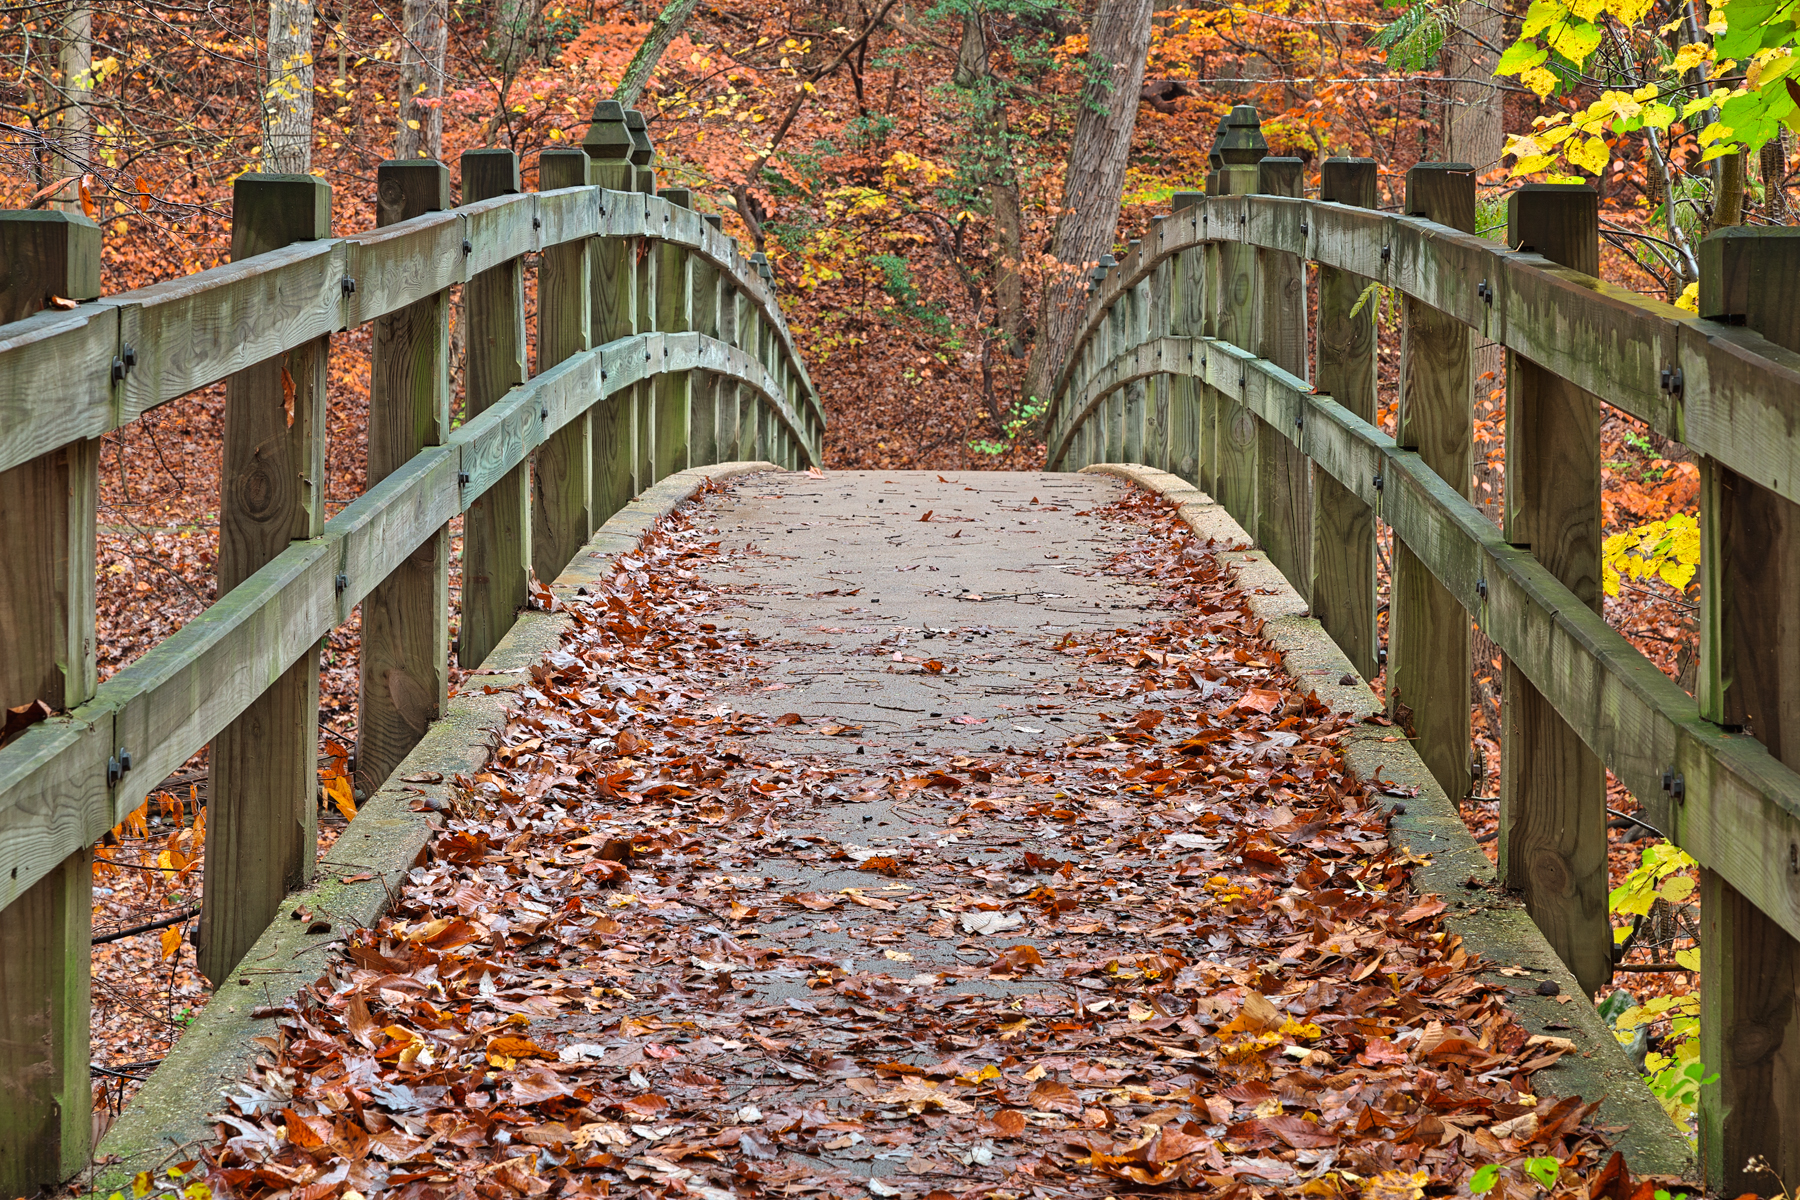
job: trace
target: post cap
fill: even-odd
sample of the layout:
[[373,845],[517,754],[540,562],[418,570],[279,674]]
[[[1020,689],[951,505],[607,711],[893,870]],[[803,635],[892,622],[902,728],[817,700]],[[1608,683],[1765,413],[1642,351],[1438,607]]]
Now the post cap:
[[1246,104],[1233,107],[1222,121],[1214,149],[1219,155],[1223,164],[1255,164],[1268,155],[1268,145],[1261,129],[1259,115],[1255,106]]
[[238,176],[233,182],[232,261],[238,261],[297,242],[331,238],[332,193],[325,179],[308,174],[265,173],[253,172]]
[[654,155],[653,144],[647,132],[647,122],[643,113],[636,109],[627,109],[625,113],[625,125],[631,140],[632,148],[631,162],[640,167],[650,166]]
[[603,100],[596,103],[590,125],[582,140],[582,148],[592,160],[609,162],[630,161],[633,143],[626,125],[624,107],[616,100]]
[[692,194],[690,189],[683,187],[659,188],[657,195],[674,206],[686,209],[692,209]]

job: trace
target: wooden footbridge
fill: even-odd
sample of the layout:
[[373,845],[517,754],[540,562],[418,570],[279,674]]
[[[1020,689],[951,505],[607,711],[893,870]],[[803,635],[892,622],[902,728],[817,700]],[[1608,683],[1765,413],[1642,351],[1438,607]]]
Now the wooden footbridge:
[[[314,177],[245,176],[236,183],[231,265],[126,294],[98,296],[99,229],[65,214],[0,213],[0,498],[0,707],[42,701],[58,712],[0,746],[0,1190],[14,1195],[73,1175],[89,1155],[88,989],[92,845],[201,748],[212,747],[202,966],[222,979],[313,864],[319,639],[363,609],[358,771],[368,787],[386,778],[444,705],[448,666],[448,521],[465,520],[458,660],[478,665],[531,597],[530,576],[552,578],[610,513],[674,470],[734,459],[817,464],[824,419],[761,262],[656,183],[641,120],[604,105],[581,150],[544,152],[538,193],[524,193],[510,152],[467,153],[456,207],[444,163],[397,161],[379,169],[378,230],[331,238],[329,190]],[[1588,990],[1611,977],[1604,798],[1608,768],[1640,799],[1645,817],[1703,864],[1705,1097],[1700,1143],[1711,1183],[1738,1192],[1767,1185],[1742,1171],[1753,1153],[1800,1180],[1800,774],[1800,516],[1800,230],[1732,230],[1705,241],[1698,317],[1599,283],[1596,197],[1584,188],[1528,186],[1510,196],[1505,243],[1475,237],[1475,177],[1467,166],[1425,163],[1407,175],[1403,212],[1378,211],[1373,161],[1328,159],[1317,199],[1304,196],[1301,161],[1269,157],[1252,109],[1223,121],[1207,193],[1187,193],[1121,261],[1097,268],[1083,334],[1058,383],[1047,431],[1051,468],[1134,461],[1171,470],[1215,496],[1261,543],[1365,677],[1381,671],[1423,758],[1452,799],[1470,790],[1470,632],[1477,624],[1506,655],[1501,870]],[[222,380],[227,382],[218,600],[204,615],[97,687],[93,658],[98,438],[160,405]],[[1600,402],[1691,446],[1704,463],[1700,694],[1687,696],[1600,616]],[[323,501],[325,367],[331,334],[374,322],[367,492],[327,521]],[[1506,348],[1508,470],[1503,529],[1471,503],[1473,337]],[[1405,340],[1397,437],[1376,427],[1374,306],[1357,302],[1372,281],[1404,294]],[[461,425],[451,423],[450,289],[460,286],[469,348]],[[1395,551],[1385,651],[1376,614],[1376,524],[1392,529]],[[536,269],[537,363],[527,364],[525,269]],[[1308,330],[1307,262],[1317,267],[1318,321]]]
[[[286,891],[313,874],[320,640],[363,608],[356,772],[369,791],[388,776],[443,708],[449,670],[449,520],[464,516],[459,663],[476,667],[529,602],[530,577],[553,578],[606,518],[655,481],[688,465],[757,458],[793,467],[818,463],[825,417],[781,314],[769,267],[691,209],[686,189],[658,188],[641,116],[603,104],[582,148],[543,153],[538,193],[524,193],[513,153],[478,149],[461,157],[461,206],[452,206],[449,167],[437,161],[387,162],[378,170],[379,229],[332,238],[330,189],[318,177],[245,175],[235,182],[231,265],[124,294],[99,296],[100,228],[78,215],[0,213],[0,384],[0,708],[42,702],[63,714],[30,727],[0,747],[0,1194],[17,1195],[72,1176],[89,1155],[89,995],[92,846],[200,749],[209,747],[209,825],[199,959],[209,977],[222,980],[271,919]],[[226,384],[217,603],[135,662],[96,687],[94,594],[99,438],[155,408],[222,379]],[[326,369],[331,334],[373,322],[367,492],[327,521],[324,500]],[[450,289],[460,285],[468,350],[461,424],[452,424]],[[536,267],[537,363],[527,363],[526,264]]]

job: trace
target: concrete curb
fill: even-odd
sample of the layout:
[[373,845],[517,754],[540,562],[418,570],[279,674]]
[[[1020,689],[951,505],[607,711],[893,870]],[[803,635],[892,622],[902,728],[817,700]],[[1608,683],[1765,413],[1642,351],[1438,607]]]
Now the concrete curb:
[[[128,1188],[134,1174],[197,1155],[187,1151],[216,1140],[211,1114],[220,1111],[225,1089],[246,1078],[262,1050],[253,1039],[278,1034],[273,1018],[254,1016],[257,1009],[278,1007],[322,974],[328,954],[348,930],[370,926],[386,912],[409,871],[421,862],[434,828],[433,813],[414,811],[411,803],[421,795],[451,802],[447,782],[406,783],[404,777],[434,775],[445,781],[485,765],[492,741],[507,721],[507,690],[529,680],[529,668],[558,646],[569,620],[560,613],[524,612],[385,785],[369,798],[317,868],[313,886],[289,896],[277,916],[101,1140],[94,1157],[113,1160],[96,1169],[91,1190],[102,1195]],[[552,584],[552,591],[565,595],[609,577],[616,556],[632,550],[657,522],[711,481],[780,468],[757,460],[689,469],[664,478],[611,517]],[[323,917],[331,921],[331,932],[310,934],[307,927]],[[298,920],[295,911],[305,905],[316,921]],[[340,878],[366,873],[373,878],[345,884]]]
[[[1445,923],[1472,952],[1493,963],[1529,970],[1532,980],[1556,982],[1563,998],[1538,995],[1528,980],[1501,979],[1512,993],[1508,1004],[1528,1031],[1570,1038],[1583,1048],[1533,1078],[1552,1094],[1604,1098],[1595,1118],[1604,1126],[1625,1128],[1615,1139],[1635,1174],[1698,1178],[1692,1148],[1655,1099],[1613,1035],[1515,897],[1498,887],[1493,869],[1459,813],[1408,741],[1386,741],[1390,728],[1360,724],[1344,743],[1346,760],[1362,779],[1391,783],[1395,791],[1418,790],[1393,808],[1392,831],[1411,853],[1430,860],[1413,871],[1412,888],[1419,894],[1437,893],[1450,904]],[[1223,556],[1236,571],[1253,613],[1264,621],[1263,636],[1280,651],[1287,671],[1334,709],[1362,718],[1385,709],[1320,623],[1309,616],[1307,604],[1260,550],[1245,550]],[[1080,472],[1114,476],[1169,499],[1197,537],[1229,546],[1251,546],[1252,540],[1222,506],[1178,476],[1145,465],[1108,463],[1085,466]]]

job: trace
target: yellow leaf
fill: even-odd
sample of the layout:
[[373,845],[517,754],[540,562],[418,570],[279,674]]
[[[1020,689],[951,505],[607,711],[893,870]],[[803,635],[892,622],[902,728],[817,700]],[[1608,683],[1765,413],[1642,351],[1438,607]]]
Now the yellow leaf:
[[1665,73],[1679,75],[1684,74],[1702,64],[1712,61],[1715,56],[1714,48],[1708,43],[1689,42],[1683,45],[1670,63],[1663,68]]
[[1604,170],[1610,158],[1610,154],[1604,139],[1596,136],[1578,144],[1572,139],[1564,148],[1563,152],[1566,159],[1574,165],[1592,174],[1599,175]]
[[1700,952],[1696,949],[1677,950],[1674,955],[1675,962],[1679,965],[1695,971],[1700,970]]
[[1545,98],[1556,88],[1558,80],[1554,73],[1543,67],[1539,66],[1521,73],[1520,81],[1534,92],[1541,99]]
[[354,820],[358,810],[354,797],[354,793],[348,777],[340,775],[333,778],[325,787],[326,795],[334,804],[347,821]]
[[179,924],[165,928],[162,932],[160,937],[162,952],[162,958],[166,961],[175,957],[180,949],[182,941],[182,928]]

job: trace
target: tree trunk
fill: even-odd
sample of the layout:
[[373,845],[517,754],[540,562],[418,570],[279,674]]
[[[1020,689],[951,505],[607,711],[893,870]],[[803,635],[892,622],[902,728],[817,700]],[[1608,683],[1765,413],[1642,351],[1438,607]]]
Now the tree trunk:
[[311,0],[270,0],[268,15],[268,83],[264,99],[264,169],[272,173],[303,174],[310,172],[314,85],[314,73],[312,51],[314,14]]
[[495,0],[494,15],[490,30],[486,54],[508,78],[518,71],[534,41],[539,8],[530,0]]
[[90,118],[92,54],[91,9],[85,0],[74,0],[64,11],[58,32],[61,111],[57,122],[59,161],[52,162],[48,176],[51,181],[64,176],[74,176],[78,182],[70,184],[57,198],[56,207],[71,211],[81,211],[79,177],[91,169],[91,123]]
[[[965,13],[963,34],[952,82],[967,94],[974,130],[975,184],[986,194],[994,221],[996,240],[992,258],[994,298],[997,324],[1009,354],[1020,356],[1024,321],[1023,286],[1020,272],[1022,221],[1017,174],[1012,155],[1002,82],[993,75],[981,10],[974,8]],[[1003,415],[996,409],[992,414],[998,424]]]
[[440,103],[443,93],[447,37],[446,0],[404,0],[403,17],[405,39],[401,49],[399,117],[394,146],[395,159],[431,158],[441,160],[443,149],[443,123]]
[[631,61],[612,97],[627,108],[635,107],[657,64],[669,45],[679,33],[696,7],[698,0],[670,0],[655,19],[648,34]]
[[1787,158],[1785,128],[1778,127],[1774,136],[1761,148],[1759,165],[1764,187],[1764,201],[1769,221],[1774,224],[1785,225],[1789,223],[1789,208],[1784,188]]
[[1443,161],[1466,162],[1475,167],[1478,174],[1493,169],[1499,162],[1503,140],[1503,91],[1491,81],[1498,58],[1496,47],[1504,36],[1502,9],[1482,0],[1463,0],[1459,7],[1455,28],[1446,37],[1443,60],[1448,86],[1449,114],[1444,126]]
[[1715,161],[1717,173],[1711,226],[1713,230],[1737,226],[1743,223],[1745,191],[1745,156],[1741,150],[1722,156]]
[[1084,270],[1093,265],[1114,240],[1128,156],[1142,85],[1154,6],[1151,0],[1101,0],[1090,26],[1088,81],[1082,93],[1069,154],[1064,195],[1052,243],[1053,273],[1044,281],[1037,335],[1025,376],[1024,395],[1047,402],[1085,307]]

